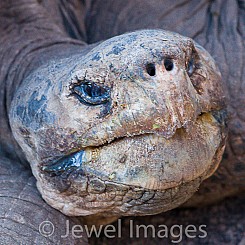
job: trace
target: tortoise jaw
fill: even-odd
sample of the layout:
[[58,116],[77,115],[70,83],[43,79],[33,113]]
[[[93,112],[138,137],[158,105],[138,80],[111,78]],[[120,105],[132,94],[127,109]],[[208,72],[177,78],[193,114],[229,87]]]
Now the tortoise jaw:
[[[215,117],[208,113],[203,113],[198,117],[194,130],[194,136],[183,127],[177,130],[171,139],[167,139],[156,132],[157,133],[146,133],[131,137],[123,137],[115,139],[109,143],[94,147],[86,147],[81,150],[61,158],[49,165],[41,166],[41,173],[51,177],[60,176],[64,179],[69,179],[69,174],[78,172],[89,178],[94,176],[100,179],[120,184],[144,188],[154,190],[162,190],[175,187],[183,183],[191,181],[199,176],[205,177],[211,173],[208,172],[210,168],[216,168],[220,159],[216,162],[212,162],[216,150],[219,146],[221,140],[221,136],[219,126],[225,121],[216,112]],[[198,147],[193,146],[194,138],[202,137],[196,141],[203,148],[201,153]],[[206,136],[208,130],[213,130],[214,136]],[[143,156],[134,156],[134,151]],[[176,144],[183,148],[178,150],[178,146],[173,146]],[[202,155],[204,159],[198,156]],[[207,174],[203,174],[206,170]]]

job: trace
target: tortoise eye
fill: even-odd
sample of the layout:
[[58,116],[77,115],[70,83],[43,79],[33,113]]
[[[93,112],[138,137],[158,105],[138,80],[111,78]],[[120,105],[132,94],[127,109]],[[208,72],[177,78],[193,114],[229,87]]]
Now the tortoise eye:
[[194,59],[192,58],[191,58],[188,63],[187,66],[187,72],[190,77],[193,73],[195,68],[194,62]]
[[87,81],[73,87],[73,91],[74,93],[81,102],[90,105],[99,105],[108,102],[110,99],[110,92],[109,88],[105,86],[101,86],[93,82]]

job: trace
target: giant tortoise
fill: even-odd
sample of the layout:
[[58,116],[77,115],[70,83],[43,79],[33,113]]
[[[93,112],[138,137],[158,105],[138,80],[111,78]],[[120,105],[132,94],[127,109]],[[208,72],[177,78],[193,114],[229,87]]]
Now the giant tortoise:
[[[86,234],[79,236],[70,233],[65,236],[67,226],[85,225],[88,229],[113,222],[122,216],[143,216],[123,219],[125,232],[131,220],[158,227],[159,223],[170,225],[205,224],[207,236],[183,237],[178,241],[167,236],[161,237],[152,236],[131,237],[135,243],[146,238],[147,245],[163,241],[214,244],[245,244],[244,229],[245,124],[244,49],[244,1],[162,1],[128,0],[124,1],[54,0],[5,0],[0,2],[1,106],[1,176],[1,224],[0,228],[1,244],[86,244]],[[131,236],[126,231],[123,236],[113,238],[113,242],[126,243]],[[108,237],[101,235],[100,239],[108,243]],[[90,243],[101,243],[94,236]],[[176,210],[168,210],[181,206]]]

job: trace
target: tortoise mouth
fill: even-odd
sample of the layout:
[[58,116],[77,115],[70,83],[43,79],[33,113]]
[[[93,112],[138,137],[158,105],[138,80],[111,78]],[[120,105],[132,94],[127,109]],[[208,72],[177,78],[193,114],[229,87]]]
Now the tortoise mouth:
[[160,135],[146,133],[131,137],[123,137],[98,147],[88,147],[61,159],[48,166],[43,166],[41,172],[39,172],[37,185],[43,197],[50,205],[68,215],[80,215],[84,216],[93,214],[105,216],[118,215],[151,215],[166,211],[178,206],[189,199],[198,188],[201,182],[216,169],[221,159],[224,148],[224,137],[222,129],[223,117],[215,116],[210,113],[204,113],[198,117],[192,128],[191,132],[182,128],[178,129],[172,137],[167,139]]
[[41,172],[48,176],[70,180],[70,176],[80,175],[85,176],[88,180],[94,177],[99,178],[100,180],[118,184],[145,188],[151,190],[163,190],[176,187],[184,183],[189,182],[199,177],[206,178],[210,173],[210,169],[215,169],[218,165],[219,161],[215,162],[213,160],[221,141],[221,136],[220,125],[217,119],[209,113],[202,113],[197,119],[192,129],[187,131],[184,127],[177,129],[174,135],[169,140],[160,135],[152,133],[144,133],[130,137],[125,136],[115,139],[109,143],[94,147],[87,147],[79,151],[59,159],[50,165],[45,165],[41,167]]

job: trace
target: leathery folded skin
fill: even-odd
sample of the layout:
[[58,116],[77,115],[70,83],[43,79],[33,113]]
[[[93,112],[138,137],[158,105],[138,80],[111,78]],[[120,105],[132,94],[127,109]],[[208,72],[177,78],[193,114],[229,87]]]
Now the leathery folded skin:
[[37,186],[43,197],[50,205],[68,215],[95,215],[102,216],[145,215],[158,213],[177,207],[191,197],[202,181],[212,174],[218,166],[224,149],[226,135],[225,124],[225,100],[219,71],[210,55],[201,47],[192,40],[175,33],[159,30],[143,30],[114,37],[90,48],[85,52],[60,60],[56,60],[35,70],[22,84],[16,93],[11,106],[10,120],[14,136],[24,151],[37,181]]

